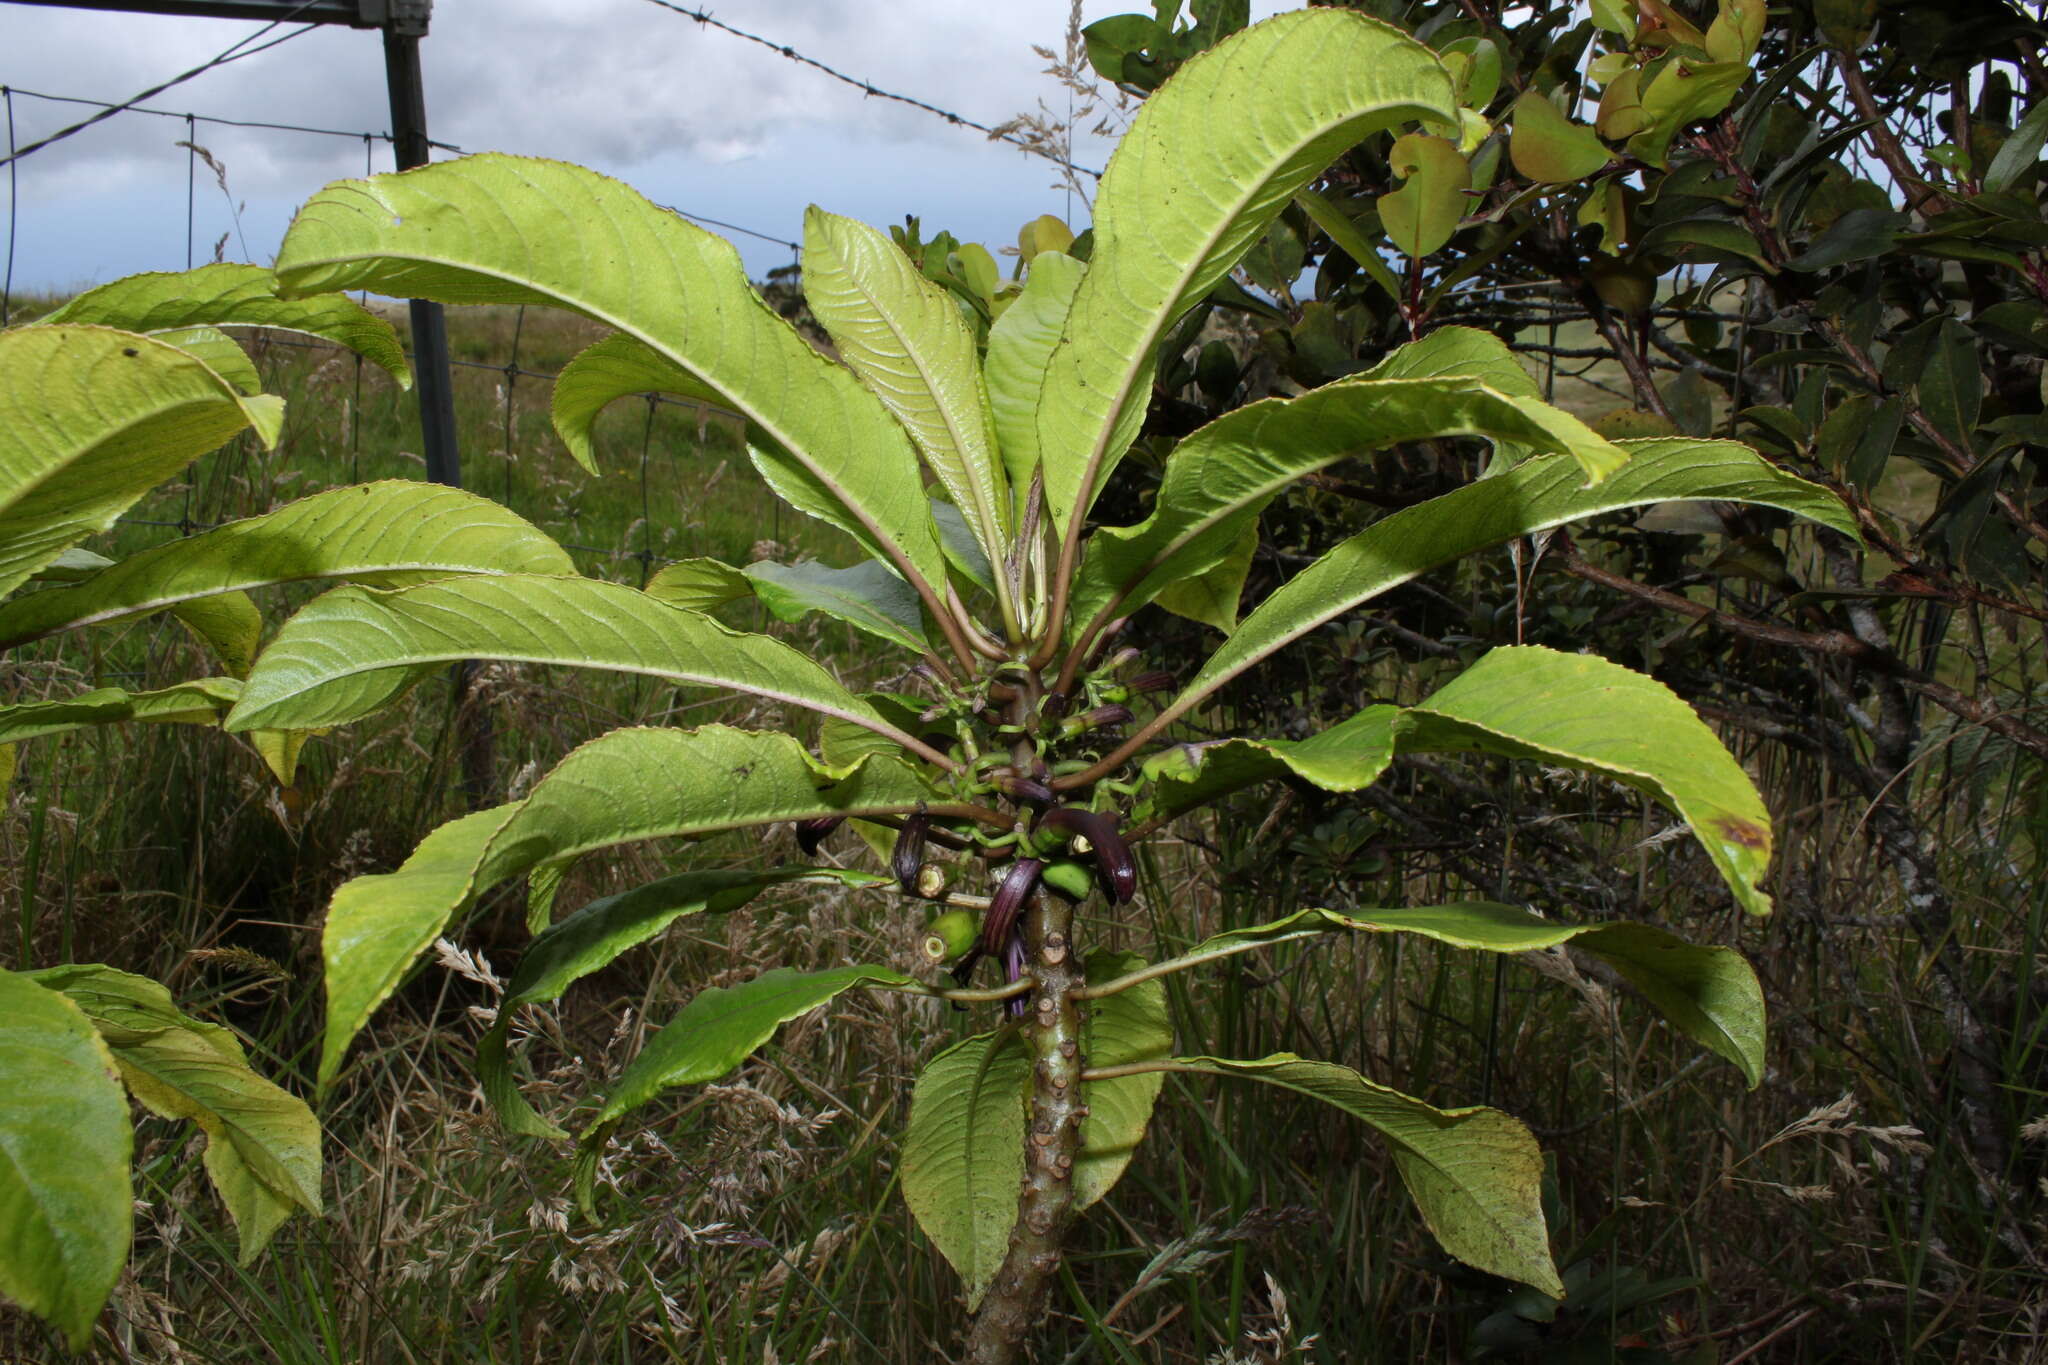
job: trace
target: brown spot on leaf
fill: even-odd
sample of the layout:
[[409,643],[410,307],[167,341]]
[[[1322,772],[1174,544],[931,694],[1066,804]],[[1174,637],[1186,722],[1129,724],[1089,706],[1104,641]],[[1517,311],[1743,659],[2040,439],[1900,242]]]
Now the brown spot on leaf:
[[1713,822],[1716,831],[1728,842],[1747,849],[1759,852],[1767,850],[1769,843],[1769,835],[1766,829],[1755,822],[1738,816],[1724,815],[1715,818]]

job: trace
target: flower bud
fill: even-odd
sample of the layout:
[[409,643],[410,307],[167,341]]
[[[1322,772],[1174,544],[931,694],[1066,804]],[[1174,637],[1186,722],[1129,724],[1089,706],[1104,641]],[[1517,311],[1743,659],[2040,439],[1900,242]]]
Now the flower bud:
[[805,856],[815,856],[824,839],[843,822],[844,816],[827,816],[797,821],[795,828],[796,838]]
[[919,875],[921,870],[930,819],[921,807],[905,819],[892,850],[892,872],[905,894],[918,894]]
[[1175,685],[1176,681],[1173,674],[1164,670],[1151,670],[1140,673],[1132,678],[1127,685],[1130,692],[1134,695],[1143,695],[1155,692],[1171,690]]
[[1032,858],[1019,858],[1010,866],[985,912],[979,946],[984,953],[999,954],[1038,884],[1044,867],[1043,861]]

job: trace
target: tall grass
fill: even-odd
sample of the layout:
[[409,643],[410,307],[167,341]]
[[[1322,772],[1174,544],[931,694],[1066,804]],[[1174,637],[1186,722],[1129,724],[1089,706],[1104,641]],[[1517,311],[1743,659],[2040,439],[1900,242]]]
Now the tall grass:
[[[1289,1097],[1175,1076],[1130,1175],[1088,1221],[1052,1321],[1046,1360],[1411,1362],[1501,1359],[1827,1362],[2042,1360],[2040,1238],[2042,811],[2038,777],[1981,737],[1957,733],[1916,776],[1916,794],[1966,918],[1964,947],[2007,1026],[2002,1068],[2015,1168],[1973,1172],[1938,1097],[1946,1044],[1887,872],[1870,861],[1854,801],[1806,754],[1752,744],[1745,755],[1772,803],[1781,842],[1774,920],[1742,921],[1696,849],[1633,796],[1564,775],[1497,763],[1403,767],[1362,800],[1258,792],[1151,845],[1135,912],[1088,926],[1106,945],[1175,947],[1308,904],[1373,905],[1499,894],[1589,915],[1635,915],[1744,949],[1763,975],[1774,1012],[1769,1078],[1752,1094],[1585,962],[1560,953],[1506,963],[1391,938],[1272,950],[1169,985],[1182,1047],[1244,1057],[1284,1050],[1341,1061],[1445,1105],[1493,1102],[1529,1120],[1554,1158],[1547,1196],[1574,1297],[1547,1323],[1511,1287],[1456,1267],[1433,1248],[1380,1146],[1346,1119]],[[471,951],[429,964],[372,1023],[326,1110],[329,1215],[287,1224],[268,1255],[243,1268],[182,1130],[151,1120],[140,1131],[136,1254],[95,1344],[102,1360],[203,1362],[928,1361],[948,1356],[965,1316],[955,1283],[904,1212],[895,1173],[911,1075],[978,1019],[905,997],[848,997],[797,1024],[725,1083],[670,1095],[605,1155],[598,1224],[574,1212],[563,1151],[502,1134],[476,1091],[470,1054],[525,933],[511,893],[488,900],[451,937]],[[392,712],[312,745],[296,789],[281,793],[250,750],[219,731],[134,727],[29,746],[0,824],[0,893],[34,964],[93,959],[164,976],[190,1007],[235,1025],[269,1071],[306,1092],[320,1016],[316,937],[327,896],[346,877],[395,865],[425,829],[461,808],[445,686],[432,684]],[[678,407],[623,404],[600,425],[603,478],[578,471],[547,428],[545,382],[502,369],[457,371],[466,480],[576,546],[585,570],[633,581],[661,557],[849,554],[837,534],[774,509],[726,428]],[[775,892],[736,916],[697,918],[521,1022],[515,1036],[536,1104],[571,1117],[692,992],[773,966],[911,960],[919,915],[890,896]],[[108,538],[115,554],[350,479],[421,476],[412,406],[379,373],[329,351],[273,347],[261,360],[292,414],[275,453],[237,446],[203,461]],[[499,792],[516,793],[575,743],[624,722],[780,721],[636,680],[494,668],[478,701],[496,717]],[[1435,669],[1369,629],[1295,672],[1270,674],[1234,703],[1259,724],[1312,726],[1345,696],[1419,696]],[[208,670],[177,626],[151,620],[106,639],[45,642],[0,665],[9,695],[52,695],[110,680],[150,686]],[[563,907],[676,869],[794,857],[783,832],[643,848],[576,868]],[[489,310],[455,315],[456,355],[554,370],[589,334],[553,316]],[[775,626],[860,685],[877,667],[838,626]],[[52,1340],[24,1318],[0,1315],[0,1359],[58,1359]]]

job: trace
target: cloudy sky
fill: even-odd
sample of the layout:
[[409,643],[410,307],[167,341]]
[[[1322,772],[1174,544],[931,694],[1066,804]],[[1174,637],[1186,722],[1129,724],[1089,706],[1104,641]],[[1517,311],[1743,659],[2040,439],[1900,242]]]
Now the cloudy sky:
[[[1026,219],[1070,209],[1053,166],[919,111],[874,99],[774,53],[641,0],[438,0],[423,54],[431,135],[468,151],[499,150],[576,160],[624,178],[659,202],[795,241],[807,202],[883,224],[911,213],[968,239],[1008,242]],[[790,45],[852,75],[994,125],[1043,101],[1064,113],[1067,98],[1031,47],[1061,45],[1069,0],[897,0],[886,6],[827,0],[723,0],[710,8],[719,19]],[[15,289],[69,289],[140,270],[182,268],[186,253],[187,136],[183,120],[125,113],[17,162]],[[201,63],[259,25],[65,9],[0,0],[0,83],[11,87],[15,145],[25,145],[93,112],[24,92],[117,102]],[[194,79],[144,104],[174,112],[382,133],[389,125],[380,42],[374,33],[324,28]],[[202,165],[192,230],[200,263],[225,232],[227,258],[269,261],[293,207],[330,178],[364,173],[362,141],[200,124],[196,137],[224,166],[242,220]],[[756,274],[790,259],[788,247],[735,236]],[[1084,19],[1150,7],[1149,0],[1084,0]],[[1100,168],[1110,144],[1084,138],[1074,160]],[[390,169],[388,146],[377,144],[376,169]],[[1257,17],[1294,5],[1262,0]]]

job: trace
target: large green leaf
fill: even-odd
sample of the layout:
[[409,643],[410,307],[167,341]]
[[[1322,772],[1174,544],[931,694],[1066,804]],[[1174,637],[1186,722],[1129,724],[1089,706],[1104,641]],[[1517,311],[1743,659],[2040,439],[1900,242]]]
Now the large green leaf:
[[1312,9],[1283,14],[1233,36],[1187,63],[1143,108],[1111,159],[1094,207],[1095,249],[1047,372],[1037,432],[1049,510],[1060,529],[1086,507],[1136,433],[1149,399],[1158,343],[1175,321],[1222,278],[1298,190],[1368,131],[1407,119],[1458,120],[1452,79],[1430,51],[1397,30],[1348,10]]
[[243,395],[262,393],[262,379],[253,361],[239,343],[226,332],[210,327],[187,327],[149,334],[155,339],[176,347],[202,361]]
[[1527,1284],[1557,1299],[1565,1295],[1550,1253],[1541,1200],[1542,1156],[1534,1138],[1518,1120],[1488,1107],[1438,1109],[1401,1092],[1373,1083],[1347,1067],[1280,1053],[1255,1061],[1196,1057],[1175,1059],[1174,1068],[1255,1080],[1316,1098],[1365,1122],[1387,1139],[1400,1175],[1436,1239],[1449,1254],[1484,1271]]
[[849,989],[866,986],[917,986],[917,979],[884,965],[853,965],[809,973],[780,967],[736,986],[701,989],[670,1023],[655,1034],[628,1065],[599,1112],[579,1136],[579,1198],[587,1208],[590,1203],[590,1168],[595,1155],[626,1115],[672,1088],[715,1080],[727,1075],[774,1035],[781,1025],[827,1003]]
[[877,874],[828,868],[794,867],[768,870],[706,870],[685,872],[591,902],[549,927],[524,951],[499,1003],[497,1019],[478,1042],[476,1060],[479,1082],[506,1129],[529,1136],[563,1139],[569,1134],[542,1118],[518,1090],[507,1062],[507,1036],[519,1007],[558,999],[572,983],[605,967],[627,951],[655,937],[679,918],[700,913],[725,913],[742,908],[768,887],[797,882],[866,887],[891,883],[893,879]]
[[260,658],[227,725],[234,732],[257,727],[307,729],[353,721],[384,704],[419,668],[466,659],[492,659],[644,674],[691,685],[739,691],[868,725],[902,743],[908,740],[844,688],[820,665],[781,641],[733,630],[703,614],[680,610],[626,586],[576,577],[509,575],[441,580],[393,592],[344,586],[320,597],[287,622]]
[[603,175],[563,163],[493,154],[329,186],[302,208],[280,248],[277,269],[283,292],[292,296],[356,287],[453,303],[551,304],[583,313],[638,339],[698,379],[773,440],[763,471],[791,504],[847,530],[869,550],[932,584],[943,582],[943,565],[923,504],[916,455],[900,426],[852,374],[823,357],[751,289],[739,253],[726,242]]
[[1757,886],[1768,869],[1772,841],[1767,810],[1748,775],[1689,706],[1658,681],[1600,658],[1528,646],[1496,648],[1421,704],[1405,710],[1395,728],[1397,746],[1404,751],[1465,751],[1501,754],[1594,770],[1644,792],[1684,817],[1742,905],[1754,914],[1768,914],[1771,901]]
[[201,362],[169,344],[109,328],[67,326],[31,326],[0,333],[0,546],[0,595],[10,591],[68,547],[109,525],[153,487],[246,427],[253,427],[266,444],[274,443],[281,420],[282,401],[268,395],[246,397]]
[[1726,500],[1778,507],[1854,536],[1855,525],[1846,508],[1827,490],[1778,470],[1747,447],[1731,442],[1659,438],[1615,443],[1630,455],[1625,466],[1597,485],[1585,487],[1579,466],[1562,456],[1530,460],[1490,478],[1392,514],[1336,546],[1258,605],[1163,714],[1170,719],[1186,712],[1225,683],[1289,643],[1368,600],[1435,567],[1490,545],[1602,513],[1664,501]]
[[127,1258],[131,1232],[130,1156],[133,1142],[127,1104],[111,1054],[86,1015],[72,1002],[17,973],[0,970],[0,1139],[0,1295],[54,1324],[80,1352]]
[[575,750],[536,784],[527,799],[465,816],[432,832],[396,873],[357,878],[339,888],[329,909],[322,945],[329,1005],[320,1072],[323,1087],[336,1074],[350,1041],[452,919],[486,889],[547,864],[563,865],[590,851],[625,843],[833,815],[902,814],[945,799],[904,763],[880,755],[842,769],[821,766],[790,736],[709,726],[694,730],[631,728],[616,730]]
[[1523,909],[1487,902],[1467,902],[1426,907],[1337,911],[1309,908],[1275,921],[1212,935],[1187,952],[1189,959],[1222,956],[1261,945],[1335,932],[1412,933],[1460,948],[1503,953],[1531,952],[1569,943],[1606,961],[1630,982],[1684,1034],[1740,1068],[1752,1089],[1763,1078],[1766,1008],[1760,984],[1746,961],[1731,948],[1693,945],[1661,929],[1631,922],[1572,925],[1542,918]]
[[0,605],[0,649],[53,633],[171,607],[194,599],[307,579],[346,578],[389,586],[454,575],[512,573],[566,575],[575,572],[570,556],[542,532],[496,503],[463,490],[413,481],[391,480],[321,492],[277,510],[157,547],[109,567],[80,585],[35,592]]
[[218,263],[180,272],[153,272],[128,276],[81,293],[37,322],[103,325],[147,333],[169,333],[196,327],[253,326],[317,336],[353,351],[390,372],[403,388],[411,385],[411,374],[399,337],[391,324],[339,292],[292,300],[278,297],[276,277],[269,268],[248,264]]
[[1165,820],[1208,804],[1233,791],[1276,778],[1297,777],[1327,791],[1348,792],[1360,790],[1376,781],[1394,757],[1394,724],[1402,711],[1393,704],[1373,705],[1333,727],[1299,741],[1240,738],[1175,745],[1146,758],[1142,768],[1151,786],[1143,816],[1148,822]]
[[192,1120],[206,1136],[205,1166],[238,1228],[241,1262],[251,1262],[295,1206],[317,1215],[322,1210],[320,1128],[308,1105],[253,1071],[237,1038],[227,1029],[197,1020],[179,1010],[165,986],[150,979],[94,964],[59,967],[30,974],[42,985],[65,995],[90,1018],[107,1044],[132,1095],[158,1117]]
[[[1143,1073],[1083,1083],[1083,1096],[1088,1112],[1081,1123],[1081,1151],[1072,1173],[1074,1206],[1078,1212],[1101,1200],[1122,1176],[1144,1135],[1165,1078],[1162,1072]],[[1153,979],[1091,1002],[1083,1026],[1082,1050],[1090,1067],[1100,1069],[1160,1060],[1172,1054],[1173,1032],[1163,980]],[[1098,984],[1142,967],[1144,959],[1133,953],[1100,952],[1089,955],[1087,981]]]
[[902,1147],[901,1176],[905,1200],[919,1226],[963,1280],[969,1310],[977,1307],[1003,1261],[1016,1217],[1025,1165],[1024,1150],[1031,1058],[1013,1029],[971,1037],[934,1056],[917,1078]]
[[755,596],[755,583],[739,569],[715,559],[699,557],[676,561],[655,572],[642,589],[647,594],[681,609],[705,612]]
[[240,695],[241,681],[233,678],[208,678],[177,684],[163,689],[132,693],[117,687],[100,688],[74,697],[0,707],[0,745],[58,734],[90,726],[131,721],[165,723],[213,724],[226,714]]
[[1043,251],[1032,257],[1021,293],[991,325],[983,369],[993,423],[1012,494],[1021,501],[1039,468],[1037,414],[1049,363],[1086,270],[1084,263],[1059,251]]
[[1008,554],[1011,522],[1007,488],[984,387],[974,333],[952,295],[928,279],[888,237],[865,224],[812,207],[806,213],[802,261],[805,302],[833,339],[839,354],[898,419],[954,504],[960,508],[990,562],[999,564]]
[[1344,380],[1292,400],[1268,399],[1229,413],[1182,440],[1169,460],[1151,518],[1131,528],[1105,528],[1091,536],[1073,597],[1076,621],[1100,623],[1128,613],[1177,582],[1205,572],[1222,561],[1245,528],[1274,497],[1306,473],[1398,443],[1438,437],[1481,436],[1575,456],[1589,475],[1603,478],[1622,466],[1627,455],[1576,419],[1533,398],[1502,393],[1462,374],[1442,377]]

